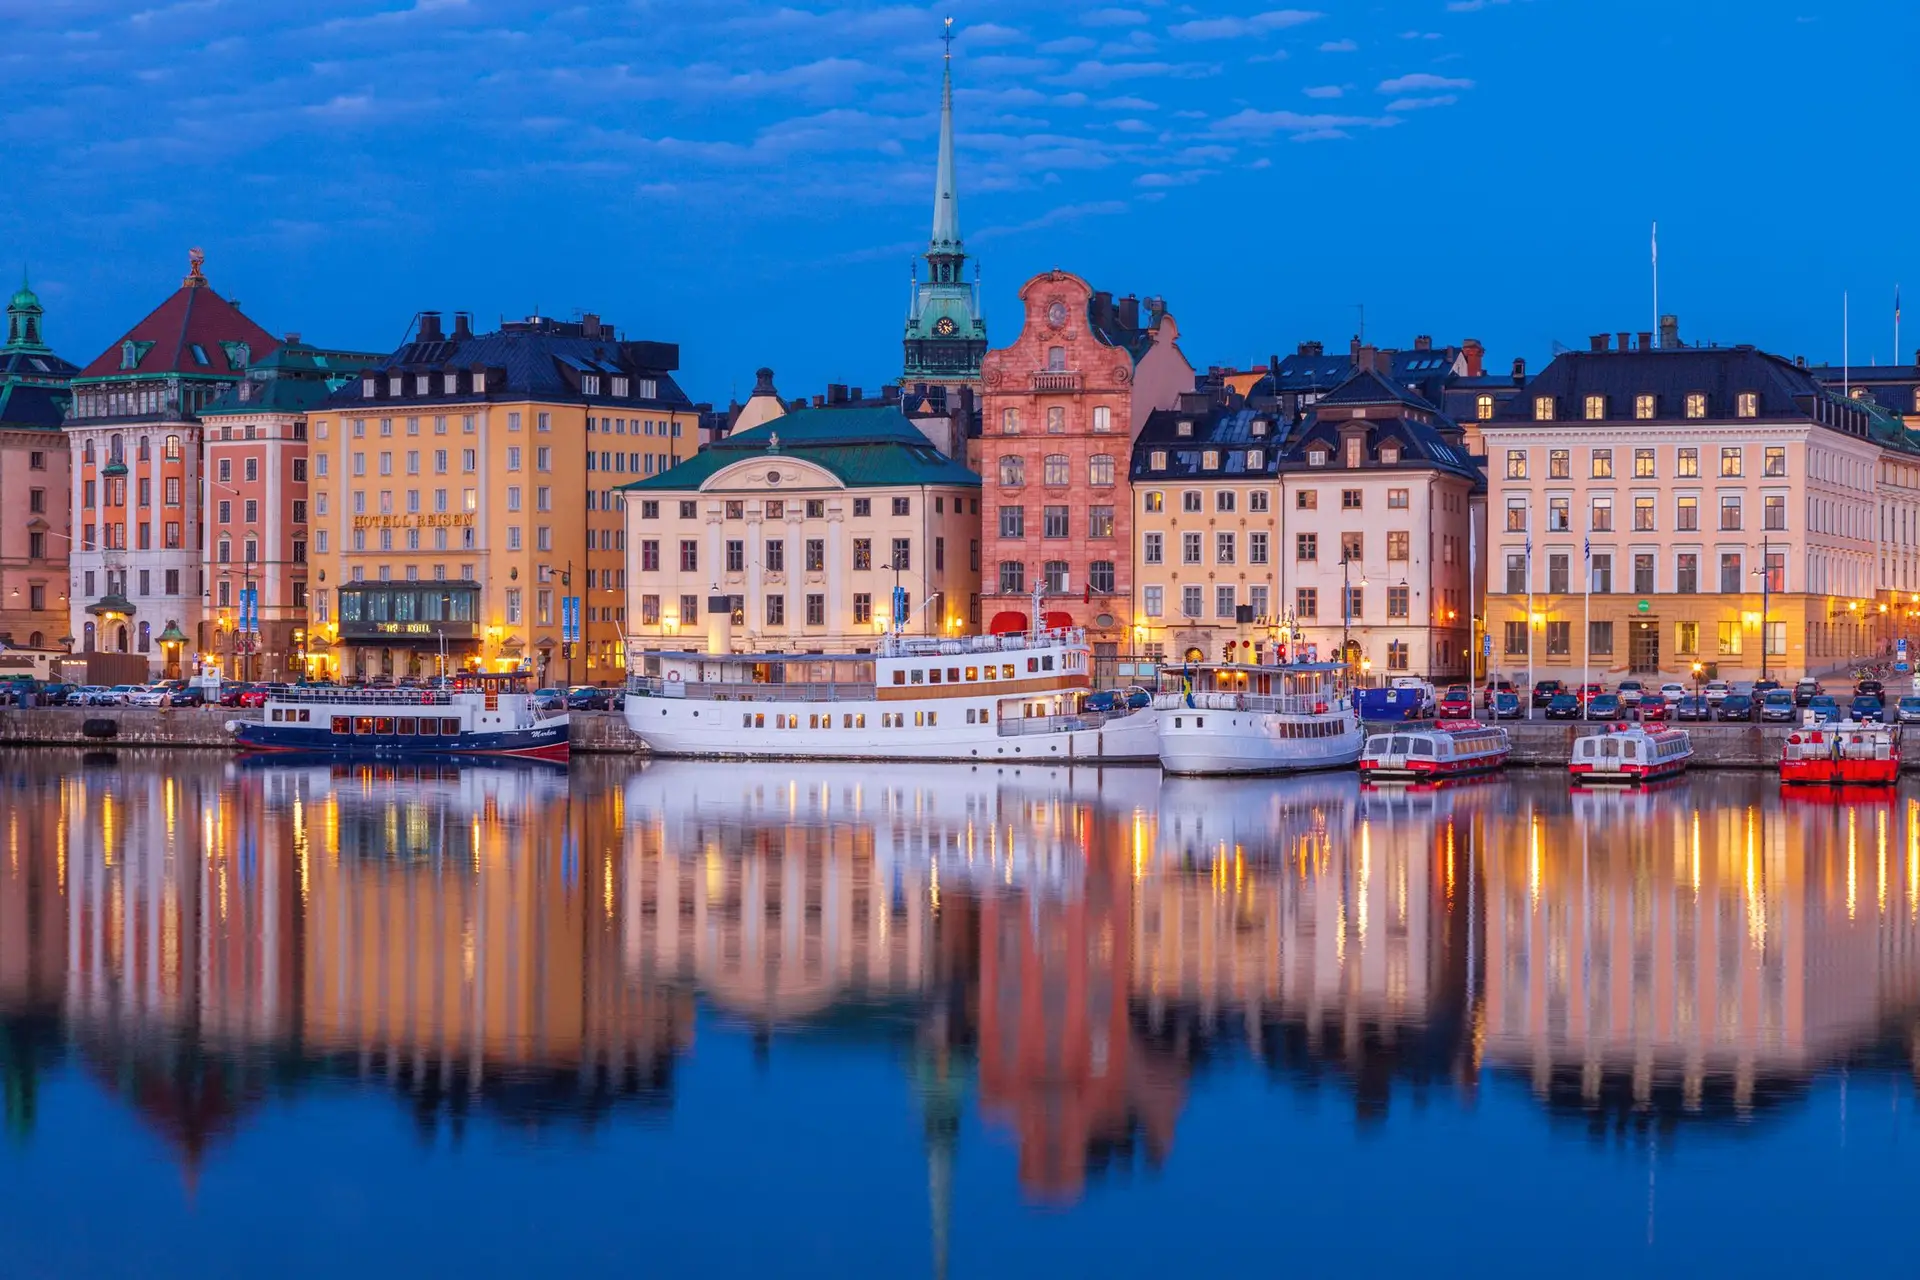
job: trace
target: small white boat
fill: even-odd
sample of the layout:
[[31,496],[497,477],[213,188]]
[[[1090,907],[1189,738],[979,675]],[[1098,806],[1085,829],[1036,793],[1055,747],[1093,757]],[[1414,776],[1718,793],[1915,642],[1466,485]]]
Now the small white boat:
[[1489,772],[1505,767],[1510,753],[1509,735],[1504,727],[1468,720],[1436,722],[1430,726],[1410,726],[1368,736],[1359,759],[1360,774],[1366,779],[1432,781]]
[[1612,722],[1601,732],[1576,739],[1568,767],[1574,783],[1601,782],[1644,783],[1678,775],[1686,770],[1692,755],[1690,736],[1685,730],[1661,727],[1650,728],[1626,722]]
[[1166,772],[1187,775],[1275,773],[1341,767],[1353,764],[1359,756],[1364,735],[1350,693],[1341,685],[1345,668],[1339,664],[1268,666],[1225,664],[1191,664],[1161,671],[1162,690],[1153,700],[1159,728],[1159,759]]

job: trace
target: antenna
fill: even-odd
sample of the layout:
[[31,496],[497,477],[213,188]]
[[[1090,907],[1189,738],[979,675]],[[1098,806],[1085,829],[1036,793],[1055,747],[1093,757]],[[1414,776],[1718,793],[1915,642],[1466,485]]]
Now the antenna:
[[1843,289],[1843,395],[1850,398],[1850,376],[1849,331],[1850,321],[1848,292]]
[[1657,220],[1652,223],[1651,253],[1652,271],[1652,284],[1655,342],[1657,348],[1661,345],[1660,332],[1660,313],[1659,302]]

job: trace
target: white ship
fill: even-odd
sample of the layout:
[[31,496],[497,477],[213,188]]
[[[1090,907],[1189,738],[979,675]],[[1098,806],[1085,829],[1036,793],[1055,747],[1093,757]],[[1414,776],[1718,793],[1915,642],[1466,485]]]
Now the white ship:
[[882,635],[874,653],[843,655],[762,653],[732,654],[630,652],[625,716],[631,729],[658,755],[737,758],[1117,763],[1151,763],[1159,757],[1154,713],[1147,694],[1093,696],[1091,651],[1082,630],[1060,629],[1025,634],[940,639]]
[[1305,664],[1282,666],[1193,664],[1162,671],[1162,690],[1153,700],[1158,719],[1159,762],[1169,773],[1194,775],[1273,773],[1350,766],[1359,758],[1364,736],[1350,693],[1342,687],[1343,667],[1337,664]]

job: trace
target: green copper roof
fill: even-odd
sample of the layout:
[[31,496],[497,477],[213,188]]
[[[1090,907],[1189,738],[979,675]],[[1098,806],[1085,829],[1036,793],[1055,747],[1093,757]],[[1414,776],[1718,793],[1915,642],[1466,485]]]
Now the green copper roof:
[[941,453],[896,407],[863,408],[799,410],[721,441],[666,472],[622,486],[629,491],[681,491],[698,489],[722,469],[746,461],[761,460],[777,471],[781,458],[819,465],[849,488],[918,485],[980,486],[979,475]]

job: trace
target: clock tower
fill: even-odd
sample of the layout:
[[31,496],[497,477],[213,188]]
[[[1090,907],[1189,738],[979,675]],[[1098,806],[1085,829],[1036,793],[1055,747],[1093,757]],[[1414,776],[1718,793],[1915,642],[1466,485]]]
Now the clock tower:
[[955,178],[951,64],[952,19],[946,21],[936,190],[925,280],[914,270],[904,337],[903,392],[925,387],[936,408],[944,410],[949,395],[961,385],[979,389],[981,363],[987,349],[986,327],[979,308],[978,282],[966,280],[966,259],[960,229]]

